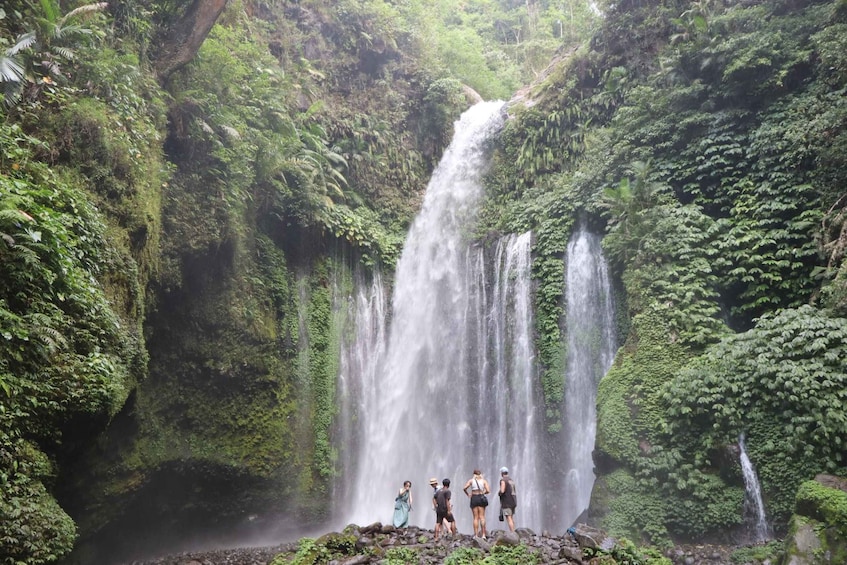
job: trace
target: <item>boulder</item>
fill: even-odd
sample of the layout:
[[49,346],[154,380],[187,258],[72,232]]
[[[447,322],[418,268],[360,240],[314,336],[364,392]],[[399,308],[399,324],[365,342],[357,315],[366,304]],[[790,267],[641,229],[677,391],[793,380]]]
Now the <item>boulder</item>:
[[847,563],[847,479],[830,475],[818,475],[814,481],[803,482],[798,490],[795,503],[795,513],[792,517],[790,529],[786,541],[786,565],[831,565]]
[[603,531],[585,524],[577,524],[575,527],[569,528],[567,532],[572,535],[581,548],[585,548],[596,549],[600,547],[603,542],[607,537]]
[[583,555],[582,549],[578,547],[566,546],[562,546],[559,550],[558,557],[561,559],[567,559],[574,562],[578,563],[582,563]]
[[496,545],[515,546],[520,545],[521,540],[520,536],[515,532],[505,532],[502,536],[498,536],[497,540],[495,543]]
[[487,540],[481,537],[475,536],[472,541],[472,546],[477,548],[481,550],[486,553],[489,553],[491,549],[491,545],[489,544]]
[[366,535],[372,534],[378,532],[382,530],[382,522],[376,522],[374,523],[360,528],[360,533]]

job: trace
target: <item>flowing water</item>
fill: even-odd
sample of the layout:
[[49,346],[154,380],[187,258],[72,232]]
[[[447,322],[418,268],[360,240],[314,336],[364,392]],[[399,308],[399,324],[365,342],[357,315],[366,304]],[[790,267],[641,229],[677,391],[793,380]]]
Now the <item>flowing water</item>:
[[568,244],[566,259],[567,357],[564,418],[565,442],[563,469],[566,473],[563,502],[552,517],[561,521],[555,525],[568,528],[588,506],[595,477],[592,456],[596,432],[596,396],[598,383],[612,364],[616,350],[614,308],[607,266],[603,255],[599,236],[589,232],[584,226],[579,226]]
[[[597,382],[609,366],[614,354],[613,310],[607,272],[597,237],[580,228],[569,244],[567,259],[568,342],[567,404],[565,410],[567,446],[555,446],[543,428],[543,403],[534,355],[531,266],[532,233],[511,234],[483,246],[472,242],[471,236],[482,191],[481,178],[487,168],[487,145],[503,124],[502,103],[481,103],[467,111],[456,125],[455,137],[428,185],[421,211],[410,229],[397,269],[389,323],[382,280],[376,276],[369,285],[358,281],[355,300],[350,300],[350,319],[356,322],[352,337],[342,345],[338,390],[339,404],[335,439],[340,475],[334,484],[333,515],[337,526],[391,521],[394,497],[405,479],[412,481],[415,501],[409,523],[430,528],[435,524],[427,478],[451,478],[459,530],[471,532],[470,505],[461,490],[474,468],[481,468],[496,492],[500,466],[507,466],[516,482],[519,502],[516,524],[540,531],[550,526],[569,525],[588,504],[593,478],[591,459],[595,433],[594,410]],[[557,494],[565,478],[544,472],[555,459],[569,480],[565,497]],[[490,495],[489,527],[498,527],[496,494]]]
[[336,515],[345,522],[367,523],[390,520],[394,496],[404,480],[412,480],[415,502],[410,523],[432,528],[434,521],[428,477],[451,478],[459,531],[471,531],[469,506],[460,489],[475,467],[481,468],[496,490],[499,466],[509,466],[520,493],[522,525],[539,527],[541,522],[538,480],[538,420],[534,408],[539,404],[533,355],[530,268],[531,233],[506,236],[488,248],[471,244],[470,237],[482,192],[481,179],[488,162],[488,144],[503,124],[503,103],[491,101],[473,106],[456,124],[455,137],[429,183],[421,211],[413,223],[397,267],[387,348],[382,356],[362,353],[364,377],[351,372],[343,377],[363,381],[359,384],[341,383],[341,427],[352,426],[358,430],[348,445],[342,446],[341,462],[349,474],[338,481],[348,483]]
[[745,513],[751,516],[750,524],[753,543],[760,543],[772,539],[772,532],[767,520],[760,486],[755,469],[747,454],[744,433],[739,438],[740,462],[742,469],[745,486]]
[[338,420],[344,424],[334,430],[333,443],[341,453],[337,467],[340,477],[346,479],[333,483],[333,514],[338,515],[340,510],[344,509],[349,494],[345,480],[356,475],[359,469],[356,454],[362,443],[361,426],[357,425],[359,416],[359,407],[376,406],[378,391],[378,377],[383,366],[386,347],[388,302],[381,272],[376,271],[368,282],[359,270],[354,277],[354,290],[348,297],[334,284],[334,303],[340,308],[347,308],[346,323],[341,332],[343,339],[340,349],[339,369],[337,384],[337,393],[340,398]]

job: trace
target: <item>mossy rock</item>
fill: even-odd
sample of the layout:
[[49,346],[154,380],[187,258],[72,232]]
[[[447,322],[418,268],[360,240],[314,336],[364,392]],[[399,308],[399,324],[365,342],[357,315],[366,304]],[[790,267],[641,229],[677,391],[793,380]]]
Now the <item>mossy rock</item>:
[[815,480],[804,482],[799,488],[796,499],[796,514],[792,517],[790,530],[786,540],[786,554],[785,565],[833,565],[847,562],[847,480],[829,475],[819,475]]

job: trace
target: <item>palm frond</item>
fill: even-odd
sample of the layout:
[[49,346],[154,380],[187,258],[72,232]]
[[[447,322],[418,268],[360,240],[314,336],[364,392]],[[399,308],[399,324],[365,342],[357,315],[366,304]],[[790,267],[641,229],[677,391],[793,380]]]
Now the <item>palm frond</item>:
[[0,82],[19,82],[23,80],[25,72],[23,67],[16,58],[7,55],[5,56],[0,56]]
[[56,3],[51,0],[40,0],[40,3],[44,17],[48,21],[51,23],[55,23],[59,17],[59,9]]
[[59,25],[61,25],[66,21],[79,15],[88,14],[99,11],[105,10],[108,6],[108,2],[99,2],[81,6],[69,12],[58,21]]
[[69,60],[73,60],[75,57],[75,52],[71,48],[59,46],[54,46],[51,50],[54,54],[58,55],[63,58]]
[[21,100],[23,88],[21,82],[5,82],[3,85],[3,92],[4,104],[6,108],[12,108]]
[[6,52],[6,56],[13,57],[22,51],[31,47],[37,42],[37,34],[32,30],[31,32],[26,33],[19,36],[16,41]]

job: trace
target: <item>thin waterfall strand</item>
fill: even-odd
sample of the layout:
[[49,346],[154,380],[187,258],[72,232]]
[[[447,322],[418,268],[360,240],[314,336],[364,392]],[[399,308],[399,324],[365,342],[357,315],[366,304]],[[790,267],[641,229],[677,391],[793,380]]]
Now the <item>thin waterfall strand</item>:
[[760,485],[753,465],[747,454],[744,434],[741,434],[738,442],[740,454],[739,457],[742,469],[745,486],[745,504],[752,512],[752,531],[754,543],[760,543],[772,539],[772,534],[771,529],[767,521]]
[[564,416],[565,454],[564,500],[555,516],[560,520],[559,527],[569,527],[588,506],[595,478],[592,457],[596,432],[596,397],[598,384],[613,362],[616,349],[614,310],[608,268],[602,253],[600,238],[581,225],[573,235],[568,245],[566,259],[567,333],[568,337]]
[[[337,382],[337,390],[339,401],[339,413],[336,420],[342,424],[336,426],[333,441],[339,454],[337,470],[340,477],[352,477],[358,472],[358,449],[364,440],[359,433],[361,428],[355,424],[362,419],[361,408],[374,404],[376,396],[378,376],[382,369],[385,355],[387,328],[387,297],[381,273],[377,270],[373,273],[369,285],[360,271],[354,276],[354,288],[352,296],[335,298],[348,308],[348,322],[342,334],[345,338],[340,348],[339,370]],[[333,482],[333,515],[337,515],[346,510],[346,502],[350,495],[348,482],[343,480]],[[334,295],[341,294],[336,287]]]

